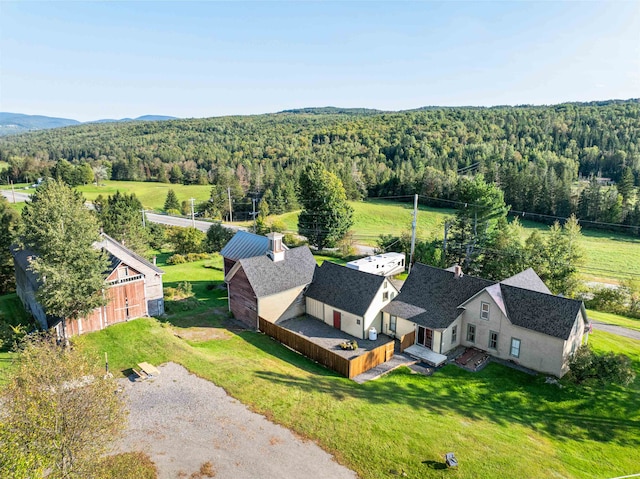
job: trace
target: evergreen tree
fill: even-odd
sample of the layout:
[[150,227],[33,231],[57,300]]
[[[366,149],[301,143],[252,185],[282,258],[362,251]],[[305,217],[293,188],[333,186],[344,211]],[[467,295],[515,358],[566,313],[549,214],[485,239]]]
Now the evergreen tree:
[[4,294],[12,290],[15,285],[15,278],[13,260],[10,248],[17,238],[19,223],[19,215],[10,205],[8,201],[0,194],[0,294]]
[[320,250],[326,247],[333,247],[339,240],[343,238],[353,224],[353,209],[347,202],[345,191],[341,182],[335,174],[328,172],[321,163],[316,162],[307,166],[301,174],[299,184],[299,200],[303,207],[298,220],[298,232],[309,239],[309,243]]
[[113,196],[109,196],[99,209],[95,208],[105,233],[139,253],[144,254],[148,248],[148,235],[142,223],[142,212],[143,208],[141,203],[134,194],[126,195],[118,191]]
[[99,228],[95,217],[85,206],[85,200],[83,196],[66,185],[60,180],[51,179],[40,185],[22,210],[22,217],[24,228],[22,240],[26,247],[32,249],[37,256],[31,261],[31,268],[41,279],[42,283],[38,291],[38,299],[48,314],[65,319],[77,319],[84,316],[97,307],[104,304],[103,290],[106,286],[104,276],[108,263],[106,254],[92,246],[99,238]]
[[164,205],[164,210],[167,212],[173,210],[180,210],[180,204],[176,194],[173,189],[169,189],[166,198]]

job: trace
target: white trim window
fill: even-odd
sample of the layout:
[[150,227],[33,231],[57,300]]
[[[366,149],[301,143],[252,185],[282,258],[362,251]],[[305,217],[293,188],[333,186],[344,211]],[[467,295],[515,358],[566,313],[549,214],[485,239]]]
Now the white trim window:
[[455,325],[452,327],[451,334],[451,344],[453,344],[457,342],[457,325]]
[[382,300],[384,301],[388,301],[389,299],[389,293],[388,291],[384,291],[382,296]]
[[395,333],[396,332],[397,324],[397,318],[395,315],[391,315],[390,318],[389,329],[390,331]]
[[490,308],[490,304],[486,302],[481,302],[481,305],[480,318],[484,320],[489,320]]
[[521,340],[516,338],[512,338],[511,341],[511,346],[510,355],[514,357],[519,358],[520,354],[521,342]]

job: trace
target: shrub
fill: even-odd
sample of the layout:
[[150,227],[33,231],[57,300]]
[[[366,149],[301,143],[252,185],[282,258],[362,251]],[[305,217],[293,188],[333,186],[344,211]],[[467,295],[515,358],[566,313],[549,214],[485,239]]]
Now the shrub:
[[570,370],[569,379],[578,384],[589,382],[594,382],[604,385],[613,383],[625,386],[629,385],[635,378],[635,372],[632,367],[630,359],[626,355],[610,353],[597,354],[586,345],[580,347],[575,353],[569,364]]
[[298,247],[307,244],[306,240],[302,239],[296,235],[291,233],[288,233],[283,236],[283,240],[284,244],[288,246],[290,248]]
[[130,452],[104,457],[98,466],[96,477],[103,479],[156,479],[158,475],[157,467],[153,462],[148,455],[141,452]]
[[179,254],[174,254],[167,259],[167,264],[173,265],[186,263],[187,261],[183,255]]
[[185,258],[187,263],[188,262],[193,262],[208,259],[211,257],[208,253],[188,253]]

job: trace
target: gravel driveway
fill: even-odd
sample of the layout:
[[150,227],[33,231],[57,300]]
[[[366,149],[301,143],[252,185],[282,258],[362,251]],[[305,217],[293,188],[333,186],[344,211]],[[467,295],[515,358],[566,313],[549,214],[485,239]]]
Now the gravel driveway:
[[169,363],[159,367],[160,376],[139,383],[121,379],[129,404],[129,423],[121,451],[139,450],[149,454],[158,467],[160,479],[188,478],[199,470],[201,465],[210,461],[216,472],[215,477],[221,479],[288,478],[292,479],[309,478],[356,479],[357,475],[352,471],[336,463],[331,456],[311,441],[302,440],[283,427],[271,423],[263,416],[252,412],[239,402],[227,395],[223,389],[190,373],[180,365]]

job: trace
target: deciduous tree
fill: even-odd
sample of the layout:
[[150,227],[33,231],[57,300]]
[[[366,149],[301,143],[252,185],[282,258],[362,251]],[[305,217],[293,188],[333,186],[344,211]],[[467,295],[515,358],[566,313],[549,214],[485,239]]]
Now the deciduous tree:
[[24,344],[8,383],[0,392],[3,406],[0,415],[0,479],[28,479],[40,477],[51,479],[82,479],[92,477],[96,467],[125,424],[125,410],[121,396],[115,393],[117,385],[113,378],[105,376],[99,365],[100,358],[86,356],[80,348],[61,348],[44,335],[33,337]]

